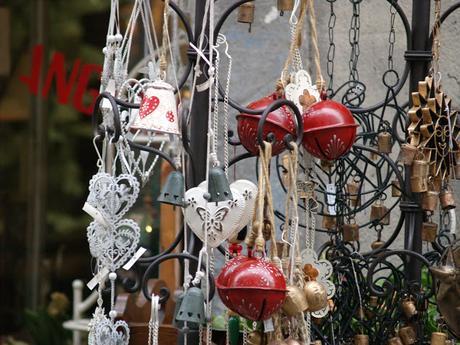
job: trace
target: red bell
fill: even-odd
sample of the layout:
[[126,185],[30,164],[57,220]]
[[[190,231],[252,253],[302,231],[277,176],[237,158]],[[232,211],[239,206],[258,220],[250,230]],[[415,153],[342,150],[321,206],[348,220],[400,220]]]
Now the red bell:
[[303,139],[303,146],[312,155],[323,160],[335,160],[346,154],[351,148],[355,140],[356,136],[357,125],[349,109],[342,104],[331,100],[323,100],[311,105],[303,115],[304,132]]
[[216,280],[216,284],[219,295],[223,303],[231,310],[248,319],[255,321],[266,320],[275,312],[280,309],[285,299],[287,290],[286,283],[283,273],[274,265],[265,259],[251,257],[239,256],[229,261],[223,268]]
[[[272,155],[277,155],[285,150],[286,146],[285,145],[284,139],[287,134],[291,134],[293,139],[297,138],[296,129],[295,118],[287,106],[282,106],[268,114],[263,131],[263,139],[267,141],[267,135],[271,132],[274,136],[274,140],[272,143]],[[259,151],[259,146],[257,140],[257,128],[262,115],[254,115],[242,113],[242,114],[237,115],[237,128],[239,137],[242,144],[246,149],[248,151],[254,155],[257,155]],[[277,93],[275,93],[249,104],[248,108],[252,110],[262,110],[278,99]]]

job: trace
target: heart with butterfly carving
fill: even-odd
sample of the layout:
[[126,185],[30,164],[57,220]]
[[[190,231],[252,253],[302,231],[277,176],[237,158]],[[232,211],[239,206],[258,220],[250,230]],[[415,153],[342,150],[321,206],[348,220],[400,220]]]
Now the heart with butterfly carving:
[[104,316],[101,316],[94,320],[93,318],[88,339],[88,345],[128,345],[130,336],[129,328],[126,322],[122,320],[119,320],[115,322],[111,320]]
[[104,172],[99,172],[92,177],[89,184],[89,194],[86,203],[96,210],[109,222],[114,223],[120,219],[125,215],[135,202],[138,196],[140,188],[139,182],[137,180],[134,176],[127,174],[122,174],[116,177]]
[[195,187],[188,190],[185,194],[185,200],[186,204],[184,214],[185,221],[200,240],[204,242],[206,231],[208,245],[214,248],[218,246],[224,241],[230,237],[236,232],[240,230],[240,222],[243,215],[246,203],[244,198],[237,189],[231,189],[233,196],[233,200],[229,200],[216,203],[214,202],[210,203],[203,197],[207,192],[205,188],[199,187]]
[[103,266],[108,268],[112,272],[119,268],[133,256],[139,243],[140,237],[140,229],[137,223],[130,219],[123,219],[111,226],[106,227],[96,221],[91,222],[87,229],[87,237],[91,255],[100,261]]

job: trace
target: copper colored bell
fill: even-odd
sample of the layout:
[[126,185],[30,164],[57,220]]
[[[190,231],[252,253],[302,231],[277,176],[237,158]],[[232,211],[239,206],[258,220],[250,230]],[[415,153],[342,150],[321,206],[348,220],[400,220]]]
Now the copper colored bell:
[[243,23],[252,24],[254,21],[255,5],[253,1],[252,1],[241,4],[238,9],[238,16],[237,20],[239,23]]
[[384,245],[386,243],[380,240],[375,240],[377,241],[372,242],[371,246],[372,250],[376,250],[382,248]]
[[343,240],[347,242],[359,241],[359,225],[355,223],[353,224],[344,224],[342,227],[343,236]]
[[350,202],[351,205],[355,207],[360,205],[360,197],[359,192],[360,186],[359,182],[355,181],[353,181],[347,183],[346,188]]
[[376,221],[380,221],[381,219],[385,214],[385,206],[383,205],[382,204],[380,200],[377,200],[371,207],[370,216],[370,220],[371,222]]
[[391,184],[392,184],[392,196],[395,197],[400,197],[402,195],[400,183],[398,179],[394,179],[396,180],[393,180]]
[[354,344],[357,345],[368,345],[369,343],[369,339],[368,335],[362,334],[356,334],[354,337]]
[[399,329],[399,335],[404,345],[411,345],[416,343],[417,339],[417,337],[415,331],[412,327],[408,326],[406,326]]
[[325,214],[323,215],[322,224],[323,228],[327,229],[328,230],[333,230],[335,229],[337,224],[336,219],[336,217],[331,215]]
[[447,335],[445,333],[439,332],[433,332],[431,335],[431,345],[445,345],[447,339]]
[[413,300],[409,299],[407,299],[402,301],[402,309],[406,317],[409,319],[417,315],[417,309]]
[[436,191],[428,190],[427,192],[423,193],[421,201],[421,205],[423,210],[426,211],[432,211],[432,212],[436,211],[437,207],[438,207],[439,193]]
[[444,210],[448,210],[452,209],[456,207],[456,205],[454,197],[454,193],[449,189],[445,189],[441,191],[440,196],[440,200],[441,208]]
[[412,166],[412,177],[422,177],[426,178],[428,176],[429,172],[429,163],[424,159],[414,159]]
[[292,11],[294,6],[294,0],[277,0],[277,8],[279,12],[280,10],[280,15],[283,15],[285,11]]
[[412,163],[414,159],[417,152],[417,147],[413,145],[406,143],[401,145],[401,150],[400,154],[399,159],[404,165],[412,165]]
[[421,236],[423,241],[432,242],[436,240],[438,226],[436,223],[430,222],[424,222],[422,223]]
[[420,193],[425,192],[428,190],[427,179],[426,177],[415,176],[411,176],[410,179],[411,188],[412,192]]
[[262,345],[262,336],[260,332],[256,331],[253,331],[249,333],[247,337],[247,344],[250,345]]
[[378,305],[378,297],[376,296],[371,295],[369,298],[369,305],[372,307],[377,307]]
[[431,184],[432,190],[434,190],[439,192],[441,191],[442,183],[443,185],[443,180],[441,175],[437,175],[439,176],[435,176],[432,180],[432,186]]
[[324,286],[320,283],[314,280],[305,282],[304,291],[308,305],[308,312],[315,312],[320,310],[326,307],[328,303],[327,296],[327,292]]
[[299,287],[293,285],[287,286],[287,293],[286,298],[282,307],[285,314],[289,316],[294,316],[308,309],[308,305],[307,300],[305,294]]
[[390,133],[388,132],[383,132],[378,134],[378,150],[380,153],[384,153],[388,154],[391,153],[392,149],[392,137]]
[[387,345],[403,345],[401,338],[400,338],[397,336],[394,337],[389,339]]
[[383,206],[382,215],[381,219],[379,223],[383,225],[389,225],[390,223],[390,217],[391,213],[389,209],[385,206]]

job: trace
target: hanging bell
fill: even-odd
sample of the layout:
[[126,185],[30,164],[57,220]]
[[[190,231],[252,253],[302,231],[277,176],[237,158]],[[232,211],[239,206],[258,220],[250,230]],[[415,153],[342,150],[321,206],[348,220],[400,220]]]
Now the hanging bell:
[[223,169],[219,167],[214,167],[210,169],[208,179],[208,192],[205,198],[206,198],[208,202],[213,202],[217,203],[222,201],[231,200],[233,199],[228,180]]
[[382,204],[380,199],[379,199],[371,206],[370,217],[370,221],[373,222],[380,221],[385,214],[385,206]]
[[324,214],[322,220],[322,227],[328,230],[333,230],[335,229],[337,224],[336,219],[336,217],[328,214]]
[[411,176],[410,179],[411,188],[412,192],[421,193],[426,192],[428,189],[427,179],[426,177],[416,176]]
[[285,314],[289,316],[294,316],[305,311],[309,307],[307,301],[306,297],[303,291],[298,287],[293,285],[287,286],[287,290],[286,298],[283,304],[282,309]]
[[389,209],[385,206],[383,206],[382,211],[381,218],[379,224],[384,225],[389,225],[390,223],[390,217],[391,213]]
[[177,105],[173,87],[169,84],[161,80],[157,80],[146,87],[140,106],[138,115],[134,120],[131,126],[132,129],[136,129],[156,132],[173,134],[177,135],[180,134],[178,124]]
[[390,338],[388,341],[387,345],[403,345],[401,338],[397,336]]
[[408,326],[406,326],[399,329],[399,336],[401,339],[404,345],[411,345],[416,343],[417,339],[417,337],[415,331],[412,327]]
[[205,319],[204,296],[203,292],[200,288],[196,287],[190,287],[185,293],[178,312],[176,317],[176,321],[181,321],[193,323],[198,324],[205,324]]
[[279,12],[280,10],[280,15],[283,16],[285,11],[292,11],[294,6],[294,0],[277,0],[277,8]]
[[184,294],[185,293],[181,292],[176,296],[175,301],[175,307],[173,315],[173,326],[177,328],[181,328],[183,327],[183,323],[176,320],[184,295]]
[[312,280],[306,282],[304,286],[304,291],[308,305],[308,312],[315,312],[325,308],[328,304],[327,296],[327,292],[324,286],[320,283],[316,281]]
[[345,224],[342,226],[343,240],[347,242],[359,241],[359,225],[355,223],[353,224]]
[[356,334],[354,337],[354,345],[368,345],[369,343],[369,339],[368,335],[362,334]]
[[414,160],[412,164],[412,177],[422,177],[427,178],[429,173],[429,163],[423,158],[419,159],[414,159]]
[[376,240],[371,243],[371,248],[372,250],[376,250],[382,248],[384,245],[386,243],[380,240]]
[[430,222],[423,222],[422,225],[421,234],[422,241],[433,242],[436,240],[438,226],[436,223]]
[[439,194],[437,191],[429,190],[427,192],[423,193],[421,201],[421,206],[424,211],[428,211],[435,212],[438,206]]
[[391,184],[392,188],[391,189],[392,193],[392,197],[400,197],[402,195],[400,182],[399,181],[398,179],[394,179]]
[[372,307],[377,307],[378,305],[378,296],[372,295],[369,298],[369,305]]
[[260,332],[258,331],[253,331],[249,333],[247,337],[247,345],[262,345],[262,336]]
[[410,319],[417,315],[417,309],[414,301],[410,299],[404,299],[401,304],[403,312],[408,319]]
[[456,207],[456,205],[453,192],[450,188],[446,188],[441,191],[440,196],[439,194],[441,207],[444,210],[448,210],[452,209]]
[[433,345],[445,345],[447,338],[447,334],[440,332],[433,332],[431,335],[431,340],[430,344]]
[[413,145],[408,143],[405,143],[401,145],[401,149],[400,154],[398,160],[402,162],[405,165],[412,165],[412,163],[414,159],[417,152],[417,147]]
[[350,202],[351,206],[355,207],[360,205],[361,202],[359,193],[360,185],[358,181],[347,182],[346,188]]
[[240,23],[245,23],[249,24],[249,32],[251,29],[251,25],[254,21],[255,5],[253,1],[252,1],[241,4],[238,9],[238,14],[237,21]]
[[157,200],[162,203],[183,207],[185,206],[184,199],[184,178],[183,174],[179,171],[173,171],[169,174],[165,183]]
[[438,175],[431,179],[432,186],[431,184],[432,190],[434,190],[440,192],[442,188],[441,188],[443,184],[443,179],[441,175]]
[[379,133],[378,136],[378,150],[380,153],[384,153],[388,154],[391,153],[392,149],[392,137],[390,133],[385,131],[386,132]]

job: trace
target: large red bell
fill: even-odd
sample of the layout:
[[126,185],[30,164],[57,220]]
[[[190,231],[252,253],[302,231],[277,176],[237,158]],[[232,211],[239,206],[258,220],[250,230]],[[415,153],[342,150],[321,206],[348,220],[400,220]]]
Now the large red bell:
[[[284,151],[286,147],[284,140],[285,136],[290,134],[294,140],[297,136],[296,131],[295,118],[287,106],[282,106],[268,114],[263,129],[263,139],[266,140],[269,133],[273,133],[274,139],[272,142],[272,155],[276,155]],[[257,140],[257,128],[262,115],[254,115],[242,113],[237,116],[237,127],[239,138],[242,144],[248,151],[254,155],[258,155],[259,147]],[[262,110],[264,109],[279,98],[275,93],[270,95],[249,104],[247,108],[253,110]]]
[[303,115],[304,134],[302,143],[305,149],[314,156],[321,159],[330,161],[335,160],[346,154],[351,148],[355,140],[358,125],[355,121],[349,109],[342,104],[331,100],[323,100],[311,105]]
[[280,309],[284,301],[287,292],[285,279],[283,273],[274,265],[265,259],[261,258],[238,256],[227,263],[223,268],[216,280],[216,284],[219,295],[223,303],[231,310],[248,319],[255,321],[266,320],[275,312]]

